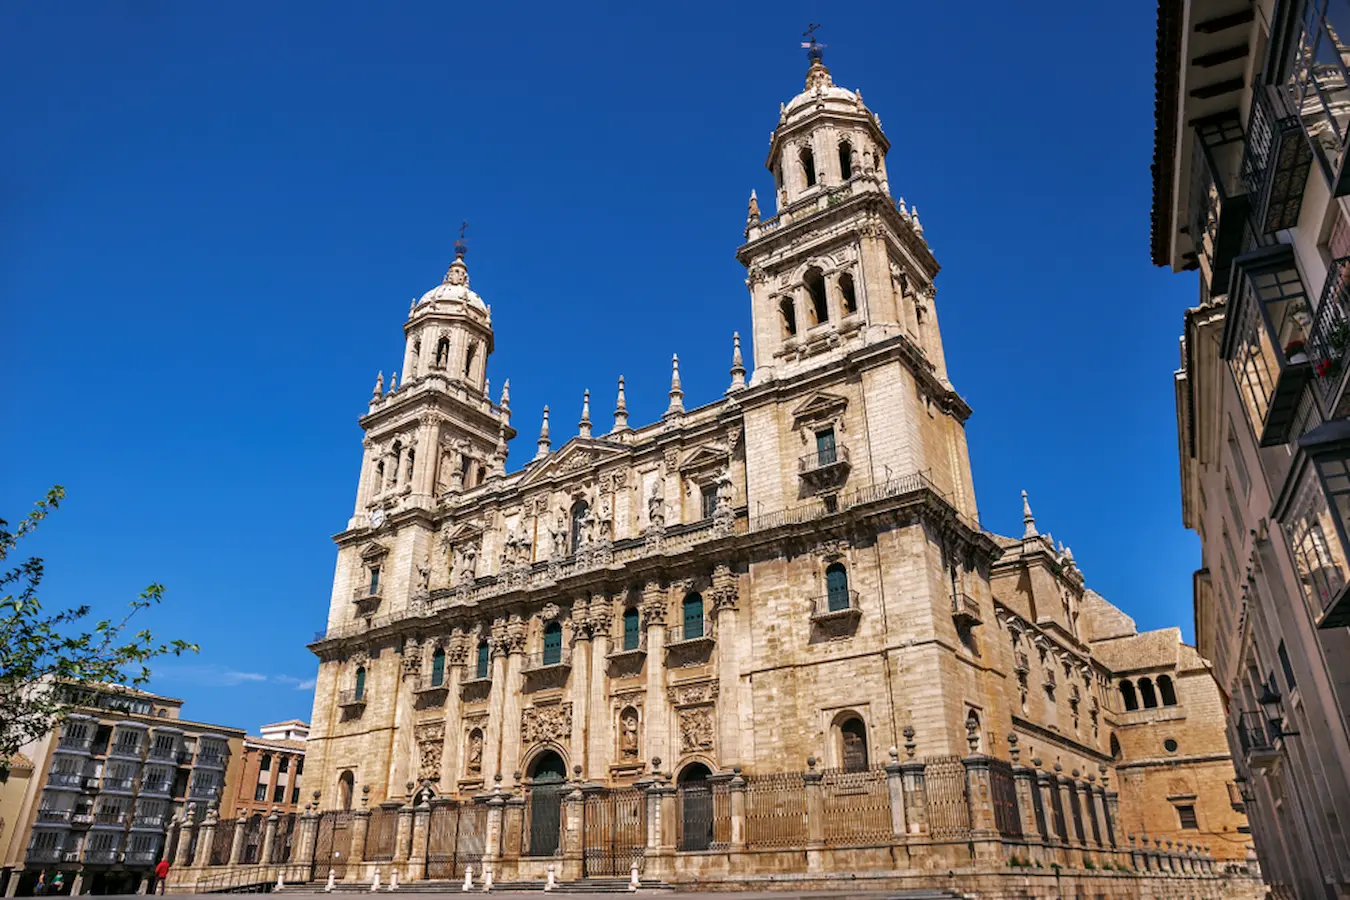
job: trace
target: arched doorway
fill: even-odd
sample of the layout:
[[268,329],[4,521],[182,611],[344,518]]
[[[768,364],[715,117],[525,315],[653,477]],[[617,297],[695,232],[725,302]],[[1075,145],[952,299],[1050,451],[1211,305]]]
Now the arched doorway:
[[528,856],[554,856],[559,852],[562,822],[561,815],[562,798],[568,789],[566,782],[566,765],[560,755],[553,751],[545,750],[533,761],[529,770],[530,783],[527,810],[529,817],[527,834],[529,838]]
[[678,844],[679,850],[708,850],[713,842],[713,822],[714,818],[713,795],[709,779],[711,772],[705,764],[694,762],[682,769],[677,778],[680,830]]

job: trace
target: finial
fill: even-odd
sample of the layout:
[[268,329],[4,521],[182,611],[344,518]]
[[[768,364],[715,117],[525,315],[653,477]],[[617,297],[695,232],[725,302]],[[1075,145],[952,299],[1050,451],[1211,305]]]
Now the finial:
[[671,387],[669,392],[670,403],[664,415],[669,416],[684,412],[683,399],[683,393],[680,382],[678,356],[673,354]]
[[409,317],[411,318],[415,311],[416,305],[416,298],[411,298],[410,300]]
[[586,389],[583,396],[583,406],[582,415],[578,425],[580,437],[587,438],[591,438],[592,424],[590,418],[590,391]]
[[499,407],[504,411],[509,412],[510,407],[509,378],[504,380],[499,403]]
[[756,191],[752,189],[748,205],[747,220],[747,225],[753,225],[759,223],[760,219],[760,211]]
[[909,210],[907,209],[905,201],[903,197],[900,197],[897,203],[897,209],[901,216],[907,221],[909,220],[910,216]]
[[383,385],[384,383],[382,371],[377,374],[377,378],[373,392],[373,398],[380,398],[383,394]]
[[508,454],[508,447],[506,435],[506,425],[505,421],[499,421],[498,436],[494,456],[494,472],[498,475],[505,475],[505,465]]
[[551,446],[551,441],[549,435],[549,408],[546,404],[543,409],[543,415],[541,429],[537,443],[538,447],[535,459],[541,459],[545,457],[549,454]]
[[919,236],[923,236],[924,230],[919,218],[917,206],[911,207],[910,223],[915,231]]
[[1064,557],[1066,566],[1070,568],[1076,569],[1076,563],[1071,548],[1067,545],[1064,546]]
[[745,376],[746,372],[743,362],[739,333],[733,332],[733,359],[730,371],[732,381],[727,393],[740,391],[746,388]]
[[1030,509],[1027,492],[1024,489],[1021,493],[1022,498],[1023,512],[1024,532],[1023,539],[1034,538],[1038,536],[1034,517]]
[[397,389],[398,372],[392,372],[389,384],[389,393],[395,393]]
[[456,260],[462,260],[466,253],[467,247],[465,238],[467,229],[467,221],[462,221],[459,231],[459,236],[454,242],[454,252]]
[[620,375],[618,379],[618,390],[616,406],[614,412],[614,425],[612,432],[628,431],[628,415],[626,407],[625,384],[624,376]]

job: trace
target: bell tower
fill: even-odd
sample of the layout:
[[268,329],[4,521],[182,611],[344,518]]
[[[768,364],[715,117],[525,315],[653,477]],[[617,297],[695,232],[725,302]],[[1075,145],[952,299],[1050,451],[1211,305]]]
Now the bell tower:
[[891,197],[886,157],[891,147],[878,117],[864,105],[861,93],[836,86],[814,39],[807,46],[809,63],[804,90],[781,108],[766,162],[775,182],[775,215],[762,219],[758,199],[752,192],[745,230],[746,241],[736,255],[747,268],[754,328],[755,384],[836,358],[851,347],[906,335],[945,382],[946,374],[934,303],[933,279],[939,268],[926,242],[916,213]]

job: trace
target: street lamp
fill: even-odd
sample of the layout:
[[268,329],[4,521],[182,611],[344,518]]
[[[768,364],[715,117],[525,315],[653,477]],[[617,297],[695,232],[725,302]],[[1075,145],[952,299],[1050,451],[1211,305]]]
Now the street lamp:
[[1285,718],[1281,695],[1270,682],[1266,682],[1263,686],[1262,694],[1257,698],[1257,703],[1267,711],[1267,719],[1271,729],[1274,733],[1273,737],[1283,738],[1299,735],[1297,731],[1284,731]]

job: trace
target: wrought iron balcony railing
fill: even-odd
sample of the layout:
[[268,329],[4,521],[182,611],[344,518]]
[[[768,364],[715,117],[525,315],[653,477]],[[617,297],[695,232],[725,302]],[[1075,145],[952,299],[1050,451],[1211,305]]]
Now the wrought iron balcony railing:
[[861,615],[860,598],[859,593],[853,590],[835,591],[827,596],[813,598],[810,618],[813,623],[823,623],[839,619],[857,618]]
[[697,621],[689,621],[667,629],[666,644],[667,648],[681,645],[692,644],[696,642],[704,642],[711,643],[713,639],[712,624],[708,619]]
[[71,824],[78,826],[86,826],[91,825],[94,821],[94,813],[90,810],[76,810],[71,817]]
[[47,787],[69,787],[76,788],[80,786],[84,777],[80,773],[60,772],[55,772],[48,776]]
[[425,674],[418,678],[412,687],[415,694],[430,694],[449,690],[449,679],[446,673],[442,672],[438,677],[433,673]]
[[167,747],[155,745],[151,747],[148,754],[150,759],[167,760],[171,761],[175,759],[177,753],[180,752],[177,747]]
[[1283,87],[1262,84],[1258,79],[1253,85],[1253,95],[1242,167],[1242,176],[1251,208],[1251,220],[1258,233],[1269,234],[1295,226],[1300,214],[1304,187],[1312,161],[1312,153],[1297,116],[1290,110]]
[[559,647],[555,649],[527,655],[522,667],[522,673],[532,673],[546,670],[567,668],[571,668],[570,652],[568,648]]
[[121,826],[126,824],[127,819],[127,815],[125,811],[99,811],[94,814],[93,821],[94,825],[112,825]]
[[30,847],[27,852],[26,857],[29,862],[56,862],[62,860],[63,849],[58,847]]
[[217,768],[224,768],[226,761],[225,755],[221,753],[206,751],[198,754],[196,760],[196,765]]
[[1316,388],[1325,409],[1329,410],[1331,419],[1343,418],[1348,412],[1344,389],[1346,380],[1347,363],[1350,359],[1350,257],[1343,257],[1333,261],[1329,268],[1311,330],[1311,355]]
[[353,590],[353,594],[352,598],[354,603],[373,603],[379,601],[382,596],[382,584],[372,585],[368,583],[356,586]]
[[128,865],[148,865],[157,861],[159,854],[157,850],[134,850],[126,852],[125,863]]
[[58,749],[63,750],[88,752],[92,746],[92,739],[88,737],[78,737],[62,736],[58,742]]
[[114,848],[90,848],[85,850],[84,856],[85,862],[105,864],[116,862],[119,851]]
[[101,786],[102,790],[114,792],[131,792],[134,784],[134,779],[129,777],[104,777]]
[[1265,769],[1277,761],[1281,753],[1275,736],[1280,732],[1263,713],[1258,711],[1250,711],[1242,713],[1236,724],[1239,742],[1249,767],[1260,769]]
[[823,449],[800,457],[798,463],[799,474],[804,478],[815,479],[840,475],[847,472],[851,465],[849,449],[846,445],[836,444],[833,448]]
[[141,746],[139,742],[133,743],[123,742],[119,742],[112,745],[109,751],[110,755],[139,759],[141,755]]
[[647,635],[645,631],[641,631],[635,634],[626,634],[620,635],[613,648],[608,654],[608,658],[620,657],[631,654],[638,655],[645,655],[647,651]]
[[144,828],[153,829],[162,828],[165,823],[165,817],[162,815],[136,815],[133,820],[132,825],[133,828]]
[[39,809],[36,815],[37,821],[49,823],[66,823],[70,822],[72,811],[67,809],[66,810],[56,809]]

